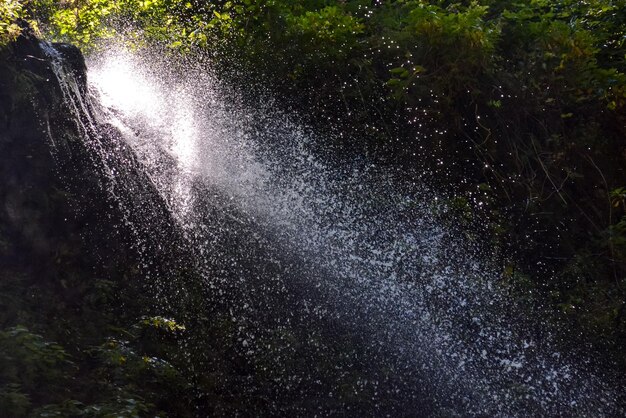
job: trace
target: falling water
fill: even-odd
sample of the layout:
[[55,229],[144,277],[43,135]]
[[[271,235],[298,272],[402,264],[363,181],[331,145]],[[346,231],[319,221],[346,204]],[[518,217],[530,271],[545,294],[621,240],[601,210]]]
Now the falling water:
[[[99,123],[117,128],[124,145],[131,148],[148,182],[155,187],[185,239],[206,296],[207,312],[216,304],[226,317],[237,356],[255,365],[258,375],[237,382],[239,397],[264,397],[270,413],[354,414],[359,408],[372,414],[521,416],[530,415],[612,416],[620,413],[618,396],[604,374],[592,372],[584,359],[561,351],[552,328],[515,303],[488,254],[463,231],[440,220],[441,196],[418,180],[414,182],[362,159],[336,167],[325,163],[313,150],[320,142],[315,134],[265,102],[251,110],[200,66],[187,68],[182,76],[161,56],[115,47],[91,57],[88,62],[93,108]],[[113,189],[134,190],[115,166],[108,167]],[[154,233],[156,226],[129,213],[139,236]],[[203,339],[190,337],[184,347],[197,355],[202,351]],[[86,137],[94,144],[95,128],[85,127]],[[99,156],[112,153],[101,145],[92,147]],[[126,205],[127,213],[140,209]],[[272,384],[271,390],[258,387]]]

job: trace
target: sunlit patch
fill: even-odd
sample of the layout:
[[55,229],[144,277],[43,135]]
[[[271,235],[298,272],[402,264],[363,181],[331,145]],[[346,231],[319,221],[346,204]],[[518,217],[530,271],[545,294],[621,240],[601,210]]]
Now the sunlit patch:
[[141,115],[146,116],[159,114],[159,108],[163,101],[154,85],[143,75],[128,53],[122,50],[116,52],[103,61],[102,65],[89,72],[91,83],[100,90],[102,104],[130,115]]
[[[115,51],[102,57],[90,73],[91,82],[99,91],[102,105],[111,109],[124,119],[133,121],[139,128],[140,137],[149,137],[153,142],[157,141],[161,142],[160,146],[168,147],[170,152],[185,170],[190,170],[193,166],[196,154],[195,141],[197,135],[191,102],[192,98],[178,90],[176,86],[159,79],[157,74],[147,74],[142,71],[142,66],[130,52],[124,49],[116,49]],[[115,124],[120,125],[118,119]]]

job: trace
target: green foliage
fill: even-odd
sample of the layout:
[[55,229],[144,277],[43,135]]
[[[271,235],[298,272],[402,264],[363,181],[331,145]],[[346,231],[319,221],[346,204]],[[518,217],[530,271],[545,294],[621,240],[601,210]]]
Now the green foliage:
[[95,40],[107,37],[112,35],[112,31],[104,25],[104,21],[113,14],[120,11],[119,2],[107,0],[93,0],[84,2],[76,1],[68,2],[68,7],[61,8],[55,11],[51,17],[50,22],[61,38],[73,41],[76,44],[83,47],[88,45]]
[[144,328],[150,327],[159,330],[168,332],[172,332],[183,331],[186,329],[184,325],[179,325],[175,320],[158,316],[152,317],[143,317],[139,325]]
[[327,42],[346,47],[350,43],[354,43],[354,37],[359,34],[363,33],[364,27],[360,20],[346,13],[336,6],[328,6],[316,11],[307,11],[301,15],[292,15],[288,16],[287,22],[293,32],[297,34],[306,36],[314,40],[317,45],[321,45]]
[[[0,332],[0,381],[4,383],[0,388],[0,411],[10,411],[12,416],[25,416],[32,411],[35,416],[65,417],[70,416],[92,416],[105,417],[112,416],[139,417],[156,410],[155,404],[147,401],[146,396],[156,403],[163,400],[162,388],[167,387],[170,392],[180,394],[180,390],[186,390],[187,384],[178,370],[170,363],[162,359],[137,352],[133,345],[138,346],[145,344],[144,338],[134,337],[134,342],[124,341],[111,338],[99,346],[84,350],[79,356],[88,355],[91,370],[89,379],[98,379],[87,381],[65,350],[58,344],[46,341],[42,336],[33,333],[23,326],[16,326]],[[165,326],[166,331],[171,332],[182,329],[171,321],[151,320],[149,326]],[[86,398],[85,393],[89,394],[95,389],[98,394],[95,402],[86,403],[75,399]],[[76,379],[82,387],[76,385]]]
[[[68,376],[74,366],[65,350],[58,344],[46,341],[42,336],[31,332],[25,326],[15,326],[0,332],[0,383],[0,411],[9,411],[15,416],[26,416],[27,412],[31,410],[33,402],[46,402],[54,400],[59,394],[60,388],[69,383]],[[57,388],[52,390],[41,390],[41,386]]]
[[617,188],[612,190],[609,195],[610,201],[612,207],[611,211],[616,220],[606,229],[606,242],[609,252],[614,259],[622,260],[626,260],[626,188],[622,187]]
[[[450,103],[458,100],[459,94],[476,88],[479,74],[485,71],[491,61],[494,48],[499,36],[499,26],[496,22],[485,20],[488,6],[480,6],[475,1],[466,6],[455,4],[447,6],[421,1],[406,1],[388,4],[386,13],[397,16],[398,24],[390,27],[388,21],[383,17],[380,21],[378,31],[386,34],[380,47],[386,59],[406,70],[406,72],[397,72],[386,84],[391,87],[393,96],[398,100],[406,101],[413,97],[428,97],[433,89],[438,92],[437,96]],[[434,77],[430,74],[445,74],[445,77]]]
[[38,384],[57,380],[61,378],[62,368],[71,365],[67,353],[60,345],[45,341],[43,337],[33,333],[23,326],[16,326],[0,332],[0,361],[3,379],[20,381],[22,385],[33,388]]
[[18,20],[25,17],[25,13],[22,2],[15,0],[7,0],[0,3],[0,47],[7,45],[10,42],[16,39],[21,32],[21,27],[17,24]]
[[13,383],[9,383],[0,387],[0,411],[11,411],[16,416],[26,416],[27,412],[31,409],[31,403],[28,395],[22,392],[19,384]]

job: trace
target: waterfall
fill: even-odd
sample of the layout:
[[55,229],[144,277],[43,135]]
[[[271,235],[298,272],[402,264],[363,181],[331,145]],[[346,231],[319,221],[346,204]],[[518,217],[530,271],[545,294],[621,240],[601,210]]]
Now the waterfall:
[[[502,281],[495,260],[460,227],[447,224],[437,214],[445,194],[363,159],[337,166],[327,163],[314,150],[321,140],[292,116],[279,112],[270,101],[251,110],[201,66],[186,68],[182,75],[165,57],[115,46],[88,59],[88,95],[60,64],[53,68],[83,133],[85,144],[102,172],[112,204],[118,204],[137,237],[136,246],[148,260],[176,245],[198,277],[203,299],[196,320],[219,325],[233,347],[231,354],[243,362],[240,382],[216,380],[216,385],[232,385],[244,409],[254,412],[255,399],[262,399],[270,414],[345,414],[399,415],[501,416],[552,415],[610,416],[620,414],[618,394],[611,388],[610,380],[583,356],[561,351],[555,330],[515,302]],[[187,350],[198,378],[216,363],[208,348],[210,334],[189,335],[180,350]],[[154,280],[156,302],[171,310],[183,289],[172,286],[166,273],[153,271],[149,261],[144,265],[146,276]],[[46,52],[58,64],[61,57],[51,44]],[[167,235],[164,225],[174,225],[181,237]],[[156,190],[159,199],[148,198]]]

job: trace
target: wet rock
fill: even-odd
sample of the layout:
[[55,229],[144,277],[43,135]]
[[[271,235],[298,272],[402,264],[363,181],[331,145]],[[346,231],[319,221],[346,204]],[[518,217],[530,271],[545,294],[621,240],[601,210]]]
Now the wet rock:
[[0,221],[13,242],[23,251],[30,253],[32,258],[39,260],[49,258],[54,251],[56,238],[51,225],[61,221],[50,208],[48,193],[61,185],[53,174],[56,167],[50,148],[49,132],[52,125],[58,125],[64,119],[59,87],[54,83],[54,76],[37,40],[27,33],[1,52],[0,77],[0,200]]
[[[0,243],[8,243],[0,254],[0,276],[12,266],[32,277],[32,281],[56,283],[63,293],[70,294],[66,278],[72,276],[84,281],[98,275],[121,281],[135,265],[142,263],[164,270],[181,257],[161,243],[176,241],[177,233],[164,203],[145,175],[131,150],[126,147],[115,127],[97,124],[87,90],[87,76],[84,58],[79,49],[68,44],[48,44],[38,39],[26,28],[22,35],[13,43],[0,50]],[[150,229],[139,239],[137,227],[140,223]],[[94,145],[112,151],[95,156]],[[144,251],[143,257],[138,254],[139,240]],[[108,170],[114,170],[117,178],[111,176]],[[115,184],[122,179],[125,187]],[[126,213],[120,208],[126,204]]]
[[[115,271],[114,275],[122,277],[124,269],[138,262],[132,247],[132,232],[125,228],[120,211],[111,204],[104,182],[102,171],[84,143],[85,134],[80,118],[64,96],[64,92],[54,71],[54,65],[60,65],[50,55],[51,51],[59,56],[65,72],[76,83],[81,94],[86,94],[86,69],[82,53],[74,46],[62,44],[46,44],[34,37],[28,29],[17,40],[0,51],[0,229],[3,241],[9,243],[10,250],[0,254],[0,272],[8,266],[19,265],[39,280],[58,282],[68,273],[67,261],[90,269],[89,275],[98,270]],[[66,252],[62,248],[72,248],[73,260],[61,260],[58,255]]]

